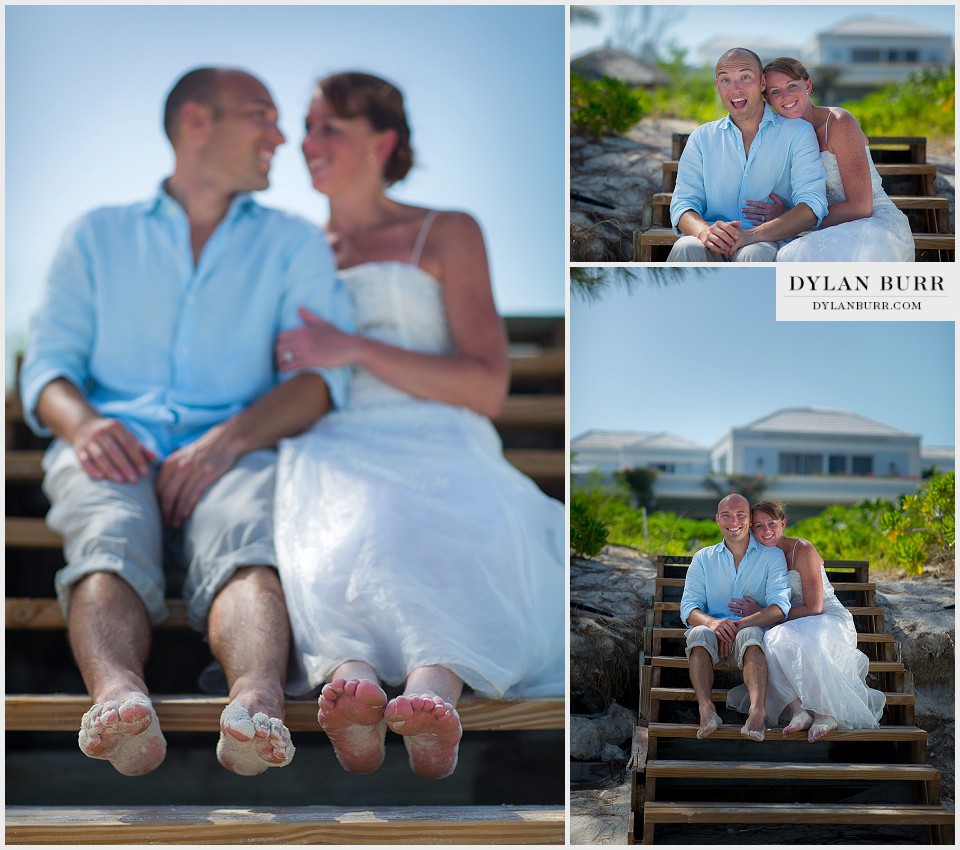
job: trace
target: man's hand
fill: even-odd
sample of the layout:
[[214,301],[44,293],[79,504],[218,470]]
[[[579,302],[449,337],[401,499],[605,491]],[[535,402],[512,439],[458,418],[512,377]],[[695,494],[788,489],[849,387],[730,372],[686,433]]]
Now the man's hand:
[[172,453],[165,461],[158,476],[156,489],[164,522],[172,528],[180,528],[192,514],[197,504],[209,487],[230,469],[237,460],[237,453],[215,434],[215,428],[196,441]]
[[109,479],[118,483],[134,483],[148,473],[150,464],[155,458],[154,453],[145,448],[133,434],[117,419],[95,416],[81,423],[73,433],[71,441],[80,464],[90,477],[95,480]]
[[697,235],[704,246],[713,253],[725,256],[731,256],[738,246],[742,221],[727,222],[723,221],[718,221],[713,224],[704,226]]
[[718,642],[718,653],[720,658],[726,658],[732,650],[733,644],[737,634],[738,629],[737,622],[724,618],[714,620],[709,627],[716,635]]

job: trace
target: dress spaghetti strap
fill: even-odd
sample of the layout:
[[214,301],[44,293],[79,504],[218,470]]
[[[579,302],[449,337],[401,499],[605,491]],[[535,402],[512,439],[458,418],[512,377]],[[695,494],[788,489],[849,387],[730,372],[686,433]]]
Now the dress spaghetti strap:
[[795,556],[796,550],[800,542],[802,542],[802,539],[798,538],[795,543],[794,547],[791,553],[789,567],[791,567],[795,562]]
[[830,119],[832,115],[832,111],[828,111],[828,117],[825,123],[824,128],[824,150],[828,150],[828,137],[829,125]]
[[422,251],[431,225],[438,213],[438,210],[429,210],[425,216],[421,225],[411,256],[410,263],[418,267]]

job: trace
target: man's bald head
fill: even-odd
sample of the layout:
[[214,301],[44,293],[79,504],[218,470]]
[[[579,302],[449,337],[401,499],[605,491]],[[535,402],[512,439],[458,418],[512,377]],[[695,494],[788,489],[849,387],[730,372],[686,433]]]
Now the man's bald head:
[[725,52],[717,61],[715,68],[715,74],[718,72],[721,65],[727,65],[733,62],[747,61],[755,67],[758,76],[762,75],[763,69],[763,65],[758,55],[754,52],[746,48],[736,47]]

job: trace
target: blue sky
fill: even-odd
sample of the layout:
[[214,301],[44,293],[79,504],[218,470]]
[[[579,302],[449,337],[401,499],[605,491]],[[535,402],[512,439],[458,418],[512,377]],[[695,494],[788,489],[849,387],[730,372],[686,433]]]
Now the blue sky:
[[147,198],[171,169],[172,156],[161,129],[162,102],[174,81],[193,66],[219,64],[247,67],[267,82],[281,111],[281,127],[288,139],[274,161],[271,189],[258,195],[264,204],[295,210],[320,224],[326,218],[326,199],[311,189],[299,149],[303,117],[315,79],[335,71],[360,68],[392,79],[405,93],[419,165],[394,192],[398,199],[473,212],[487,237],[497,303],[504,314],[562,314],[566,289],[564,38],[564,7],[458,6],[212,6],[164,5],[156,6],[6,6],[6,325],[8,350],[22,342],[29,315],[35,310],[48,264],[67,224],[89,208]]
[[955,340],[953,323],[827,322],[775,322],[775,271],[771,268],[707,269],[699,279],[689,268],[679,282],[658,286],[650,282],[648,271],[640,269],[641,281],[632,291],[617,287],[595,304],[570,297],[570,439],[592,429],[670,432],[709,446],[726,431],[783,408],[806,406],[848,410],[921,437],[925,445],[954,445]]
[[[649,3],[657,11],[655,21],[665,17],[670,21],[662,32],[661,41],[665,45],[674,40],[692,53],[700,45],[716,36],[735,35],[749,48],[750,37],[766,37],[803,44],[816,33],[847,18],[868,15],[901,17],[946,33],[954,33],[954,3],[916,5],[888,4],[880,2],[858,5],[842,5],[811,3],[792,5],[771,4],[765,0],[757,3],[723,4],[711,6],[680,2],[657,6]],[[612,6],[596,6],[603,19],[600,26],[577,25],[570,28],[570,51],[572,56],[603,46],[605,40],[614,36],[622,25]]]

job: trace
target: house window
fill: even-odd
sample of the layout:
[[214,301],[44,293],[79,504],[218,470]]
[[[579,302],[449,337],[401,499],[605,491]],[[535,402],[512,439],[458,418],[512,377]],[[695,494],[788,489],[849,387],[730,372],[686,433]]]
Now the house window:
[[647,467],[666,473],[673,474],[676,470],[675,464],[669,463],[650,463]]
[[847,457],[844,455],[829,455],[828,470],[830,474],[845,474],[847,471]]
[[779,460],[780,474],[807,475],[822,473],[823,468],[823,456],[818,454],[784,453],[780,453]]
[[852,456],[852,472],[856,475],[873,475],[873,460],[872,456]]
[[854,62],[869,63],[877,62],[881,61],[881,55],[879,49],[870,49],[856,48],[852,50],[852,57]]
[[915,50],[906,50],[904,53],[904,62],[915,63],[919,62],[919,51]]

